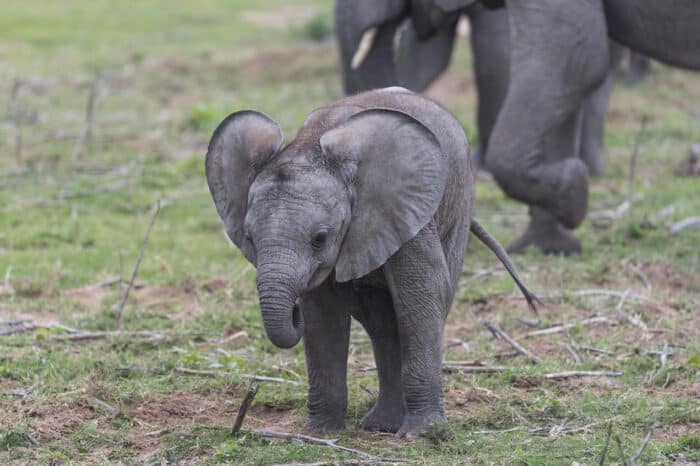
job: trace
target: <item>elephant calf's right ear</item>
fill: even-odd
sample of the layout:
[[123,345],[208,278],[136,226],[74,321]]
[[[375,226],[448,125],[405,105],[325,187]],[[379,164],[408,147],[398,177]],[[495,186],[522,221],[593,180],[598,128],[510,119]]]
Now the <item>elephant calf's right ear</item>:
[[283,134],[278,124],[266,115],[254,111],[246,110],[231,114],[217,127],[210,141],[205,161],[207,182],[218,213],[224,223],[228,236],[242,251],[248,260],[254,263],[254,253],[245,240],[243,226],[246,212],[249,187],[255,175],[279,150],[283,142]]

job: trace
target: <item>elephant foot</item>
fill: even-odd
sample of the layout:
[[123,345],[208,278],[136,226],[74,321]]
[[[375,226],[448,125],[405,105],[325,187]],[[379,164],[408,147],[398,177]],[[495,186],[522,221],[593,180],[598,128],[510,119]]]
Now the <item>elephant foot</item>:
[[542,252],[546,254],[562,254],[566,256],[581,253],[582,249],[580,241],[568,230],[560,224],[547,212],[534,206],[531,210],[531,221],[524,233],[510,244],[506,250],[510,253],[522,253],[530,246],[535,246]]
[[372,431],[395,433],[401,428],[404,420],[404,413],[403,406],[388,406],[388,403],[382,403],[378,401],[363,418],[360,423],[360,427],[365,430]]
[[345,423],[344,419],[315,417],[310,417],[307,423],[307,429],[311,431],[321,433],[345,430]]
[[580,225],[584,219],[587,211],[588,197],[588,170],[585,164],[578,158],[568,158],[547,168],[550,177],[558,181],[556,190],[551,193],[547,202],[542,206],[567,228],[573,229]]
[[425,432],[434,424],[446,424],[447,422],[445,415],[441,412],[435,412],[437,413],[425,414],[410,414],[405,416],[403,423],[395,435],[400,438],[405,438],[412,439]]

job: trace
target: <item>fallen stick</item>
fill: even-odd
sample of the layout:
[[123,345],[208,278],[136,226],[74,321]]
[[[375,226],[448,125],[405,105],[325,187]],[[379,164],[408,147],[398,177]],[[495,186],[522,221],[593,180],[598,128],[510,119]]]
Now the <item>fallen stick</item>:
[[584,326],[596,324],[601,323],[611,323],[610,319],[604,316],[599,316],[591,318],[582,320],[578,322],[559,325],[539,330],[532,331],[525,334],[524,338],[560,333],[580,325]]
[[231,432],[233,436],[237,436],[241,428],[246,415],[249,408],[259,389],[259,384],[255,383],[251,383],[246,394],[244,399],[240,407],[234,424]]
[[672,225],[669,229],[671,234],[676,234],[686,230],[700,228],[700,216],[696,216],[698,217],[693,217],[687,218]]
[[506,370],[506,368],[501,366],[493,366],[489,367],[485,366],[473,366],[451,365],[442,365],[442,371],[448,373],[454,372],[473,373],[491,373],[502,372]]
[[643,115],[640,120],[640,128],[637,134],[630,158],[628,177],[628,187],[627,200],[630,206],[631,206],[633,202],[635,179],[636,181],[636,171],[637,159],[642,138],[645,132],[648,121],[649,123],[649,118],[647,115]]
[[150,234],[160,210],[161,206],[160,200],[158,200],[150,223],[142,243],[130,280],[120,302],[117,313],[117,328],[121,330],[123,321],[123,314],[126,302],[135,280]]
[[612,371],[563,371],[565,372],[551,373],[545,374],[544,377],[546,379],[559,379],[577,377],[618,377],[622,375],[622,372]]
[[496,434],[513,432],[519,430],[520,430],[524,427],[520,426],[517,426],[509,429],[499,430],[487,430],[470,432],[473,434],[483,435],[488,434]]
[[598,464],[600,466],[604,466],[605,460],[609,446],[612,430],[612,422],[611,420],[608,424],[606,439],[603,451],[602,452],[601,457]]
[[580,357],[571,344],[566,344],[565,347],[566,349],[572,357],[574,361],[576,364],[580,364],[582,361]]
[[[598,289],[583,289],[571,292],[563,291],[558,291],[541,295],[540,296],[548,299],[565,297],[570,296],[580,297],[593,296],[605,296],[621,298],[625,293],[625,291]],[[643,301],[648,301],[651,299],[646,296],[632,293],[628,293],[628,298]]]
[[496,325],[487,320],[481,320],[482,325],[484,325],[495,336],[505,341],[517,351],[521,354],[524,355],[536,363],[538,363],[542,360],[540,358],[528,350],[523,347],[514,340],[508,335],[504,332]]
[[104,331],[82,332],[78,331],[77,333],[51,335],[48,339],[62,341],[76,341],[95,340],[121,336],[129,336],[144,337],[152,339],[161,339],[166,337],[164,333],[148,331]]
[[326,460],[328,461],[323,461],[311,463],[283,463],[271,465],[274,466],[370,466],[378,464],[392,465],[393,464],[400,464],[395,461],[362,460]]
[[620,453],[621,459],[623,466],[629,466],[629,464],[626,458],[626,456],[619,437],[617,434],[614,434],[614,439],[618,447]]
[[274,438],[288,440],[299,440],[304,442],[326,446],[338,451],[341,451],[357,455],[365,459],[378,463],[404,463],[407,461],[401,459],[380,457],[375,456],[363,451],[339,445],[337,445],[338,439],[324,439],[301,434],[296,434],[283,432],[279,432],[267,430],[254,430],[253,432],[267,438]]
[[614,355],[615,353],[611,351],[594,347],[581,345],[577,345],[573,348],[590,352],[609,355]]
[[630,460],[630,466],[635,466],[637,462],[641,457],[642,454],[649,442],[650,441],[653,430],[654,429],[650,429],[645,436],[645,437],[642,444],[639,449],[635,454]]
[[[223,377],[229,375],[233,375],[222,371],[204,370],[191,369],[183,367],[175,367],[174,371],[182,374],[209,377]],[[300,382],[285,379],[276,377],[271,377],[259,375],[241,374],[242,376],[255,382],[266,382],[290,384],[290,385],[301,386]]]
[[89,152],[91,151],[93,142],[93,130],[96,105],[99,99],[99,90],[101,78],[100,72],[98,73],[93,80],[90,87],[85,113],[85,124],[74,148],[74,157],[80,157],[83,153],[85,147],[87,147]]

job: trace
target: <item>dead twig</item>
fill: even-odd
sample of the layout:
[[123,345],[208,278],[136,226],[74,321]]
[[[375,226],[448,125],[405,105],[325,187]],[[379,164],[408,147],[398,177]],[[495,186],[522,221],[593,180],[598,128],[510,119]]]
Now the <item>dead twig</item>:
[[326,446],[338,451],[341,451],[357,455],[363,458],[376,463],[405,463],[406,461],[401,459],[380,457],[373,455],[363,451],[343,446],[337,444],[338,439],[324,439],[301,434],[290,433],[265,430],[255,430],[253,432],[263,437],[270,438],[274,438],[288,440],[298,440],[304,442]]
[[133,337],[143,337],[157,340],[165,338],[165,334],[160,332],[146,331],[101,331],[85,332],[77,331],[76,333],[51,335],[47,339],[62,341],[77,341],[96,340],[122,336]]
[[481,320],[482,325],[483,325],[495,336],[505,341],[517,351],[521,354],[524,355],[536,363],[538,363],[542,360],[537,356],[517,343],[517,342],[503,331],[496,325],[487,320]]
[[601,457],[598,463],[599,466],[604,466],[604,464],[609,446],[612,430],[612,422],[611,420],[608,424],[606,439],[605,443],[604,448],[601,454]]
[[[223,371],[203,370],[191,369],[183,367],[175,367],[174,371],[182,374],[207,377],[223,377],[229,375],[229,374]],[[241,376],[256,382],[265,382],[289,384],[297,386],[301,386],[300,382],[285,379],[276,377],[271,377],[259,375],[241,374]]]
[[249,408],[259,389],[259,383],[251,383],[249,387],[245,397],[240,407],[234,424],[231,432],[233,436],[237,436],[241,428],[246,415]]
[[292,463],[276,464],[271,466],[370,466],[378,464],[390,465],[399,463],[392,461],[363,460],[362,460],[326,460],[328,461],[323,461],[311,463]]
[[527,338],[536,336],[549,335],[559,333],[568,330],[577,326],[583,326],[596,324],[601,323],[611,323],[610,319],[604,316],[597,316],[592,318],[582,320],[578,322],[559,325],[547,328],[526,333],[523,338]]
[[622,372],[612,371],[563,371],[565,372],[549,373],[544,375],[544,379],[558,379],[578,377],[618,377],[622,375]]
[[571,344],[566,344],[565,347],[566,349],[572,357],[574,361],[576,364],[580,364],[582,361],[580,357]]
[[647,115],[643,115],[640,120],[640,128],[637,134],[630,158],[628,177],[628,191],[627,200],[630,206],[632,205],[633,201],[636,173],[637,159],[642,138],[645,132],[647,124],[650,119]]
[[507,433],[517,431],[523,429],[523,427],[521,426],[517,426],[509,429],[499,430],[487,430],[470,432],[473,434],[483,435],[490,434],[494,434]]
[[590,352],[609,355],[614,355],[615,353],[611,351],[594,347],[588,346],[579,345],[575,345],[574,348]]
[[493,366],[489,367],[485,366],[472,366],[450,365],[442,365],[442,371],[448,373],[456,372],[471,373],[493,373],[502,372],[506,370],[506,368],[501,366]]
[[150,234],[160,210],[161,206],[160,200],[158,200],[150,223],[142,243],[129,283],[123,295],[118,308],[117,315],[117,328],[120,329],[122,328],[124,308],[130,292],[134,284],[135,279],[147,245]]
[[93,134],[95,111],[100,95],[100,84],[102,80],[101,73],[98,72],[92,82],[90,86],[85,113],[85,124],[74,149],[74,157],[80,157],[83,153],[86,147],[90,153],[93,143]]
[[629,466],[629,462],[627,461],[626,456],[619,437],[617,434],[614,434],[614,439],[618,447],[621,457],[621,459],[623,466]]
[[645,436],[642,444],[639,449],[635,454],[630,460],[629,464],[631,465],[629,466],[635,466],[637,462],[641,457],[652,436],[653,429],[650,429]]
[[670,226],[669,230],[671,234],[676,234],[686,230],[695,229],[700,228],[700,215],[695,217],[690,217],[676,223]]

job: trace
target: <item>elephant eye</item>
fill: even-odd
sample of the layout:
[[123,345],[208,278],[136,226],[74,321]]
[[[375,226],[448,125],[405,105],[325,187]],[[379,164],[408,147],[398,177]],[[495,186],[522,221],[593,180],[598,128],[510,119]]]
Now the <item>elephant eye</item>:
[[320,231],[314,235],[312,239],[312,246],[315,250],[319,250],[324,247],[327,239],[328,233],[327,231]]

